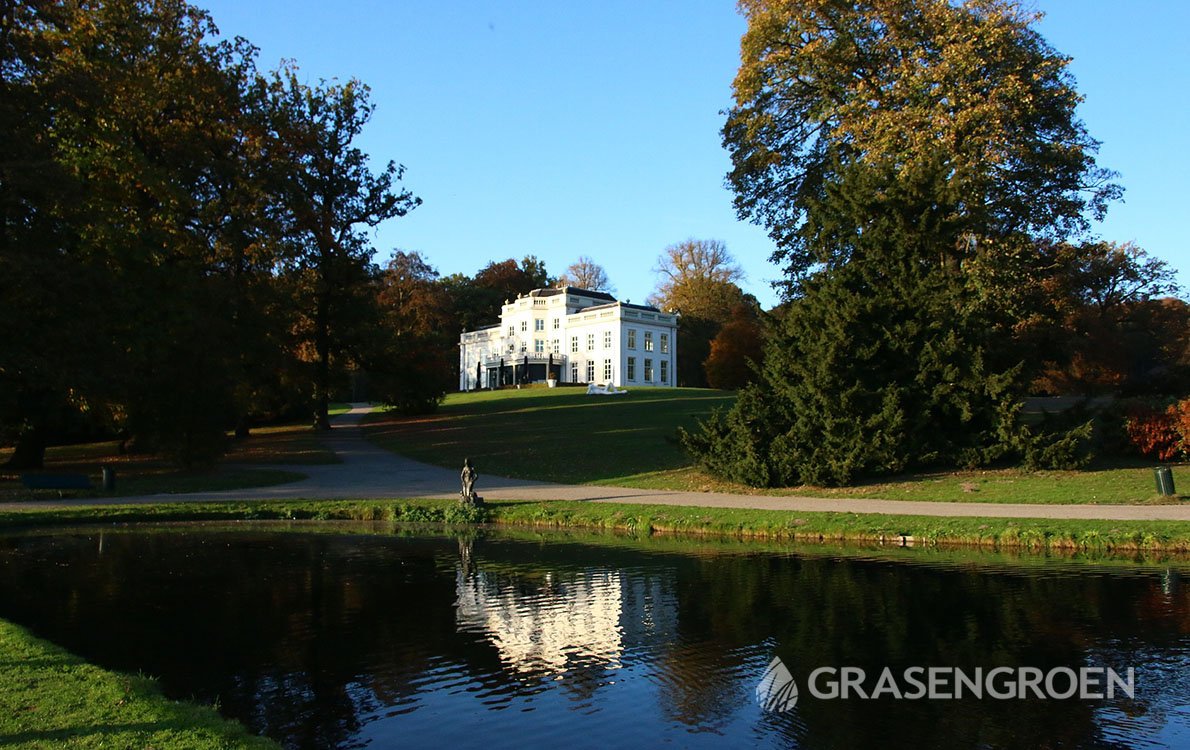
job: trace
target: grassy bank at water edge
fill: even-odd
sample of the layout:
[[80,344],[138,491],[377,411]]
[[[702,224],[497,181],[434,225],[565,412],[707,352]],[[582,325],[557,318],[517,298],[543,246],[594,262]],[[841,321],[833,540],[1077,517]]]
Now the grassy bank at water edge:
[[453,500],[410,499],[406,500],[276,500],[247,502],[96,505],[25,509],[0,513],[0,529],[58,523],[146,522],[209,520],[365,520],[459,524],[491,523],[533,527],[607,529],[643,534],[656,533],[703,534],[785,540],[792,542],[856,541],[924,545],[972,545],[993,548],[1042,550],[1153,551],[1190,554],[1190,521],[1130,521],[935,517],[833,512],[806,512],[562,501],[538,502],[498,501],[482,509],[466,509]]
[[152,679],[111,672],[94,666],[13,624],[0,620],[0,747],[55,750],[59,748],[153,748],[157,750],[220,750],[231,748],[274,750],[279,747],[270,740],[252,735],[241,724],[221,718],[214,708],[166,699]]

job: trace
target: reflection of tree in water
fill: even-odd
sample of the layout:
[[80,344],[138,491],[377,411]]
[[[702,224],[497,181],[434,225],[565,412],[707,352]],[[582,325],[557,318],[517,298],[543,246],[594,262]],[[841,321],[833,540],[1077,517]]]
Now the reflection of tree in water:
[[[1151,609],[1150,595],[1161,590],[1158,580],[1138,581],[1116,576],[990,575],[983,571],[830,559],[726,556],[704,560],[697,568],[679,567],[679,619],[682,642],[717,644],[721,654],[771,638],[779,655],[803,687],[810,672],[820,666],[860,666],[874,678],[886,665],[898,674],[909,665],[958,667],[970,672],[997,666],[1072,667],[1099,665],[1121,668],[1141,662],[1135,653],[1117,652],[1101,659],[1088,648],[1108,631],[1113,642],[1130,641],[1170,647],[1190,632],[1184,615],[1186,596]],[[857,747],[902,742],[920,746],[1017,745],[1027,736],[1032,747],[1104,745],[1094,719],[1096,703],[1074,701],[826,701],[809,699],[803,689],[796,738],[802,747]],[[683,676],[670,709],[685,722],[706,721],[705,710],[731,694],[730,663],[713,664],[702,650],[684,649],[667,655],[667,667]],[[894,727],[908,728],[904,734],[889,731]]]
[[[761,737],[778,737],[805,747],[922,746],[1109,746],[1119,736],[1096,725],[1106,714],[1101,703],[1070,701],[824,701],[805,698],[805,677],[817,666],[860,666],[874,676],[887,665],[898,673],[907,666],[991,667],[1167,664],[1166,678],[1149,680],[1138,670],[1138,701],[1118,707],[1157,725],[1186,697],[1186,649],[1190,632],[1190,596],[1175,576],[996,570],[770,555],[685,555],[570,543],[536,544],[503,541],[207,532],[196,534],[107,534],[102,555],[91,540],[0,538],[0,614],[106,667],[160,675],[169,695],[221,702],[223,712],[294,747],[350,746],[379,714],[418,710],[436,672],[479,688],[461,699],[480,712],[554,688],[572,695],[571,711],[599,701],[609,680],[631,672],[652,685],[663,716],[639,715],[637,721],[675,724],[685,731],[734,731],[746,720]],[[775,648],[804,690],[793,715],[762,717],[750,694]]]
[[[294,536],[277,540],[245,534],[192,538],[167,534],[135,537],[107,534],[103,560],[78,560],[66,544],[44,550],[40,562],[16,555],[0,567],[0,615],[35,624],[36,632],[109,668],[155,674],[170,696],[220,704],[224,713],[293,747],[342,747],[358,729],[360,713],[376,705],[395,705],[417,692],[415,681],[436,654],[463,651],[460,661],[485,661],[454,638],[453,588],[434,555],[454,557],[454,551],[441,542],[419,544],[376,537]],[[73,578],[64,579],[56,565],[69,565]]]

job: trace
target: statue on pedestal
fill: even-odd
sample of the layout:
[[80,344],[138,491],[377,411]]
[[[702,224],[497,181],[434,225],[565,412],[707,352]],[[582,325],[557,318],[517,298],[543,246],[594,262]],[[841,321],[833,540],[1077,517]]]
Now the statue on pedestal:
[[471,463],[469,458],[465,458],[463,467],[460,475],[462,487],[460,494],[460,502],[465,505],[474,506],[478,506],[483,505],[483,499],[475,491],[475,486],[478,476],[477,472]]

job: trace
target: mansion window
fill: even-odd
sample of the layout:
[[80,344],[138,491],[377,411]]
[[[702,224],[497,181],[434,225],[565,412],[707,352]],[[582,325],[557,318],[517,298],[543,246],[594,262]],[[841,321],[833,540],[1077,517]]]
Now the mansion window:
[[[636,348],[636,329],[628,329],[627,334],[627,348],[632,349]],[[511,330],[510,333],[511,336]]]
[[571,362],[570,369],[570,381],[577,383],[578,381],[578,362]]
[[544,319],[539,318],[534,320],[534,331],[544,331]]
[[587,335],[587,350],[590,351],[595,349],[595,335],[592,333]]
[[508,336],[513,337],[511,336],[515,336],[515,326],[510,325],[508,329]]
[[553,353],[560,353],[561,349],[560,341],[557,337],[552,340],[552,345],[551,349]]
[[589,360],[586,365],[586,374],[587,382],[593,382],[595,377],[595,364],[594,360]]
[[545,343],[543,339],[535,339],[534,344],[534,351],[536,354],[540,354],[544,353],[545,349]]
[[644,382],[653,382],[653,360],[648,358],[644,359]]
[[523,320],[520,323],[520,329],[523,333],[527,331],[527,321]]
[[610,382],[612,378],[612,359],[604,359],[604,380]]
[[520,353],[525,354],[523,353],[527,353],[527,344],[525,341],[521,341],[520,346]]
[[668,364],[669,364],[667,360],[663,360],[659,362],[660,366],[660,382],[664,384],[668,383]]
[[[669,349],[669,339],[668,334],[660,334],[660,353],[668,353]],[[664,376],[662,382],[664,382]]]
[[579,339],[577,335],[571,337],[571,352],[576,354],[579,350]]
[[603,339],[603,346],[606,350],[612,348],[612,331],[605,331]]
[[626,379],[630,381],[635,380],[636,361],[636,357],[628,357],[627,360],[626,375]]
[[653,334],[649,330],[644,333],[644,351],[654,351]]
[[556,317],[554,318],[553,319],[553,328],[556,330],[560,328],[560,318]]

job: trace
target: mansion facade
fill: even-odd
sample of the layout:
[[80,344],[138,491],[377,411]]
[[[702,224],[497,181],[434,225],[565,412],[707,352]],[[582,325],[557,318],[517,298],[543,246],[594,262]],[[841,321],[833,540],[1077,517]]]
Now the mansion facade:
[[675,386],[678,316],[652,307],[619,302],[609,294],[566,286],[535,290],[503,304],[500,324],[461,334],[459,345],[460,391],[553,380],[563,383],[586,383],[618,386]]

